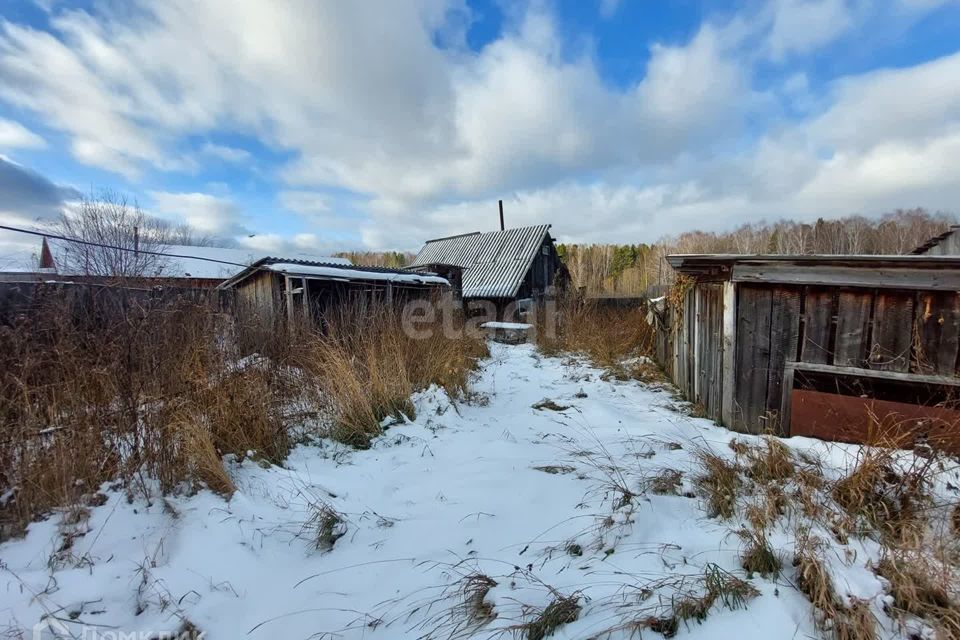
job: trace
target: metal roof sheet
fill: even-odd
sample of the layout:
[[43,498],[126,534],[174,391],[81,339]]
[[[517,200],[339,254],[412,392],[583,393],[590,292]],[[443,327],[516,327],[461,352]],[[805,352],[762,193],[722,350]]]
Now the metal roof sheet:
[[414,267],[433,264],[447,264],[460,266],[463,270],[463,297],[506,298],[515,297],[549,229],[548,224],[483,233],[478,232],[428,241],[409,266]]

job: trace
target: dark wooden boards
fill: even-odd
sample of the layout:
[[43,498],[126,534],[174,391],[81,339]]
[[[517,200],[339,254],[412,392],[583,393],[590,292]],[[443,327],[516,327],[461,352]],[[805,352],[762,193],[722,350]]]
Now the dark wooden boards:
[[[780,413],[785,364],[796,359],[801,299],[800,292],[797,288],[782,287],[774,289],[772,297],[770,331],[770,355],[768,365],[767,397],[764,410],[769,416]],[[786,435],[783,430],[786,425],[781,425],[779,420],[770,417],[767,423],[761,425],[763,431],[773,431],[781,435]]]
[[844,266],[820,264],[795,265],[787,263],[759,264],[736,264],[732,270],[732,281],[755,284],[763,283],[780,284],[913,290],[937,290],[960,291],[960,269],[946,268],[877,267],[869,264],[854,266]]
[[916,308],[917,338],[914,348],[914,362],[912,368],[918,373],[948,375],[954,375],[956,366],[958,351],[958,339],[960,339],[960,296],[955,292],[923,292],[918,295]]
[[835,291],[827,289],[808,288],[805,293],[804,306],[804,332],[801,351],[801,360],[805,362],[818,363],[832,363],[832,354],[830,342],[834,310]]
[[870,369],[897,371],[908,371],[911,360],[910,356],[913,337],[914,309],[914,296],[908,292],[895,292],[879,291],[875,297],[874,308],[873,335],[869,360]]
[[865,365],[870,353],[870,338],[871,316],[873,300],[873,292],[869,290],[844,290],[839,292],[835,343],[833,364],[840,366],[848,366],[859,367]]
[[759,418],[765,412],[768,387],[768,372],[771,348],[771,316],[773,305],[773,290],[767,287],[741,286],[738,294],[737,345],[737,369],[735,397],[735,428],[752,433],[760,432]]

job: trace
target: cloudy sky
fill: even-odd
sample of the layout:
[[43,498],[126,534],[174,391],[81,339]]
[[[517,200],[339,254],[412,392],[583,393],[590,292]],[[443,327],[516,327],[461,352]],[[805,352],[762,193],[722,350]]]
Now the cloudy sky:
[[106,187],[130,194],[149,212],[263,250],[416,249],[425,238],[497,227],[496,200],[503,198],[509,225],[550,222],[561,240],[584,242],[646,242],[691,228],[726,229],[749,220],[881,213],[892,208],[918,206],[956,212],[960,201],[960,2],[929,0],[785,0],[730,2],[710,0],[337,0],[319,1],[187,0],[115,1],[3,0],[0,4],[0,221],[42,223],[79,194]]

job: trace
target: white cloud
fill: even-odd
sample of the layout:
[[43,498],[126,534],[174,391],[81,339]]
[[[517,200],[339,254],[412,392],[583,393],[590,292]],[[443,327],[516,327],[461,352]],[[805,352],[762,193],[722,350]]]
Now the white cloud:
[[276,257],[303,258],[332,256],[333,254],[344,250],[343,246],[337,242],[331,241],[324,241],[314,234],[304,233],[289,236],[273,233],[250,235],[237,239],[241,246]]
[[0,118],[0,148],[42,148],[46,146],[45,140],[19,123],[11,120]]
[[853,9],[844,0],[776,0],[772,3],[773,19],[767,43],[770,56],[776,61],[792,55],[806,53],[835,40],[854,25]]
[[149,193],[154,203],[152,210],[164,217],[189,225],[193,229],[202,234],[214,236],[233,236],[247,232],[244,225],[245,216],[231,200],[202,193],[177,193],[153,191]]
[[[285,185],[277,195],[278,207],[297,213],[318,231],[359,229],[370,247],[414,248],[426,237],[496,226],[496,198],[504,197],[510,224],[552,221],[559,237],[593,240],[645,240],[695,227],[728,225],[763,216],[843,214],[885,207],[884,202],[937,207],[957,194],[957,178],[932,163],[949,167],[960,111],[960,53],[910,68],[874,72],[838,80],[824,90],[818,77],[790,65],[857,30],[872,6],[859,0],[777,0],[725,22],[706,22],[684,42],[652,43],[644,74],[623,86],[607,83],[590,50],[571,53],[542,2],[509,13],[502,34],[477,52],[463,46],[465,5],[461,0],[418,0],[384,3],[374,12],[360,3],[295,1],[273,5],[237,0],[142,2],[130,7],[102,2],[94,12],[53,10],[50,34],[0,20],[0,73],[6,89],[0,99],[32,112],[47,126],[65,133],[77,160],[134,178],[147,169],[192,170],[200,155],[241,164],[252,160],[248,151],[207,142],[185,157],[182,141],[241,133],[293,159],[278,172]],[[207,233],[235,235],[245,232],[244,215],[231,200],[206,194],[154,192],[157,210]],[[324,240],[266,234],[243,240],[286,249]],[[772,61],[792,74],[756,89],[755,67]],[[342,193],[354,205],[371,218],[339,208]]]
[[200,148],[201,153],[217,158],[230,163],[241,163],[248,162],[252,157],[249,151],[238,148],[206,142]]
[[304,215],[310,215],[325,214],[329,213],[331,209],[328,196],[322,193],[310,191],[288,190],[284,190],[279,193],[279,200],[281,205],[286,208]]

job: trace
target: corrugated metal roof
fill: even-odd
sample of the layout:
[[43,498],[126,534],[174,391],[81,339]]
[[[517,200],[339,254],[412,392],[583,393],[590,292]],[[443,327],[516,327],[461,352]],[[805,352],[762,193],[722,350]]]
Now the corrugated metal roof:
[[549,229],[548,224],[483,233],[478,232],[428,241],[411,264],[411,267],[433,264],[449,264],[463,267],[463,297],[504,298],[515,297]]
[[253,263],[222,283],[218,288],[225,289],[233,287],[258,271],[264,270],[275,271],[293,276],[316,276],[321,275],[333,278],[340,277],[345,280],[381,280],[412,284],[449,284],[447,280],[428,272],[418,273],[407,269],[371,266],[356,266],[349,263],[307,260],[301,259],[288,259],[273,257],[265,257]]

